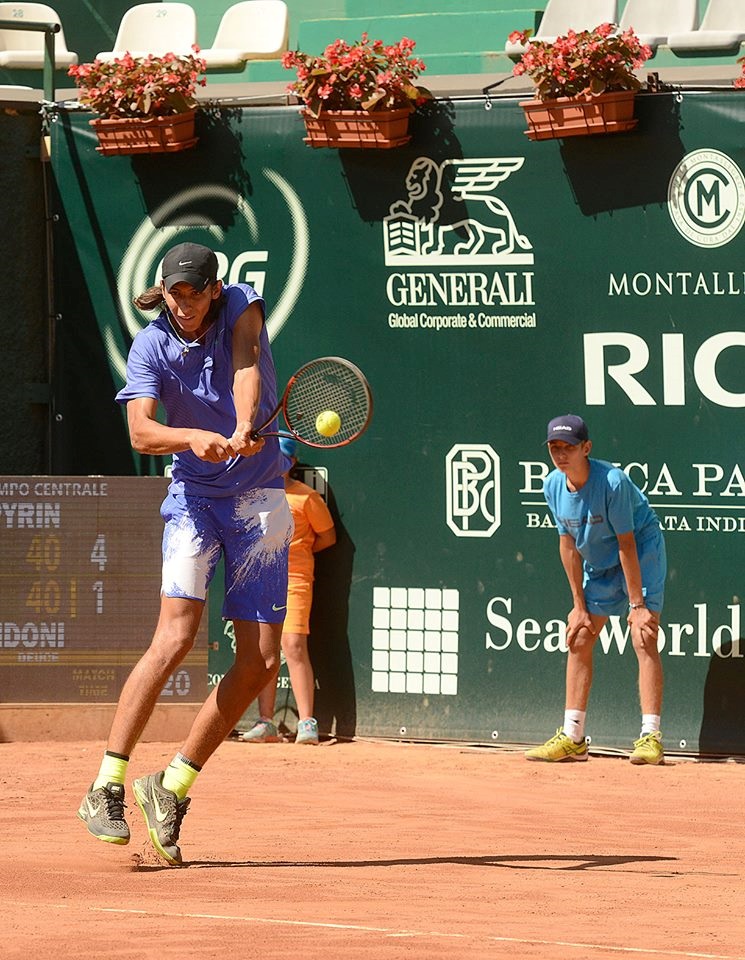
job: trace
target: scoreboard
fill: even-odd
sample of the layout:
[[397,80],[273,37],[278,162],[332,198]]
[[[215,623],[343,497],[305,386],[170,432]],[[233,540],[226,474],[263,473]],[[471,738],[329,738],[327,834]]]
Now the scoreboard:
[[[160,602],[162,521],[158,510],[167,490],[168,479],[153,477],[94,477],[0,476],[0,699],[4,702],[115,702],[125,680],[149,644],[157,622]],[[208,616],[205,612],[195,646],[167,682],[159,702],[201,702],[207,694],[207,648]]]

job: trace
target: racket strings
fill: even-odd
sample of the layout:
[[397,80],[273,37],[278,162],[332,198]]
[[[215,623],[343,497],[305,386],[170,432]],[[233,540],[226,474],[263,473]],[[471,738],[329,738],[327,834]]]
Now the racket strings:
[[[298,435],[319,444],[336,445],[358,435],[367,425],[370,413],[370,396],[366,382],[351,365],[324,360],[309,365],[299,372],[288,391],[284,406],[285,418],[290,429]],[[329,438],[319,433],[316,427],[316,419],[321,412],[330,410],[338,413],[341,423],[339,431]]]

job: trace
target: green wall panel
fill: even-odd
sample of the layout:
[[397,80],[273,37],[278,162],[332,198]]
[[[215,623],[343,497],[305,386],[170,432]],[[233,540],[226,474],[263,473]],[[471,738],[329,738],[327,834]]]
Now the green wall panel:
[[[53,164],[72,248],[56,252],[68,275],[62,291],[98,344],[112,389],[98,400],[103,417],[109,416],[130,338],[144,321],[130,305],[132,296],[152,281],[161,255],[179,237],[201,240],[217,248],[226,279],[248,279],[264,291],[280,380],[313,355],[339,354],[361,364],[372,384],[376,405],[373,426],[357,445],[308,458],[327,470],[344,541],[327,556],[312,640],[319,671],[319,714],[349,733],[491,742],[544,740],[562,719],[564,658],[562,623],[571,602],[541,493],[541,479],[548,467],[543,441],[546,420],[558,412],[579,411],[589,420],[597,456],[622,464],[649,495],[666,529],[670,572],[661,643],[667,684],[663,727],[669,749],[743,752],[742,548],[745,531],[745,485],[741,438],[745,388],[743,236],[745,151],[741,135],[745,106],[736,93],[638,97],[639,127],[629,134],[532,143],[525,138],[522,112],[514,100],[436,102],[414,120],[411,145],[392,151],[311,150],[295,108],[233,110],[201,115],[198,147],[182,155],[100,158],[85,117],[63,115],[54,126]],[[639,733],[635,658],[622,623],[613,620],[598,646],[588,729],[597,745],[623,748]],[[79,344],[67,340],[60,348],[67,372],[55,404],[64,412],[91,362]],[[120,416],[105,432],[132,470],[159,473],[162,463],[131,463]],[[82,449],[85,417],[72,415],[59,426],[58,449]]]

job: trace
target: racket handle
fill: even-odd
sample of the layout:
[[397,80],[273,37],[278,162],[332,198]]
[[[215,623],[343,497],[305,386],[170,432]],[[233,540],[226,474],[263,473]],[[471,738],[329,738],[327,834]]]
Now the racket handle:
[[297,439],[297,437],[290,431],[264,431],[259,428],[259,430],[252,431],[250,435],[252,440],[256,440],[271,437],[287,437]]

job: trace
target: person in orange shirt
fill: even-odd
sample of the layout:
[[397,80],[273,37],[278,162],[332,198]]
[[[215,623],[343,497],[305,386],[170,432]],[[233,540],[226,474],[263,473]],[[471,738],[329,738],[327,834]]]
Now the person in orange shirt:
[[[317,720],[313,717],[315,678],[308,651],[309,622],[312,603],[315,559],[314,554],[333,545],[336,541],[336,534],[332,517],[324,501],[318,492],[290,475],[297,461],[295,440],[289,437],[280,437],[280,449],[293,463],[285,475],[285,490],[295,526],[289,550],[289,572],[287,608],[281,639],[281,646],[288,666],[290,681],[298,710],[299,719],[295,743],[303,744],[318,744],[319,740]],[[277,728],[273,721],[275,706],[277,671],[260,693],[258,699],[259,718],[251,728],[240,736],[243,741],[251,743],[277,742],[280,738]]]

